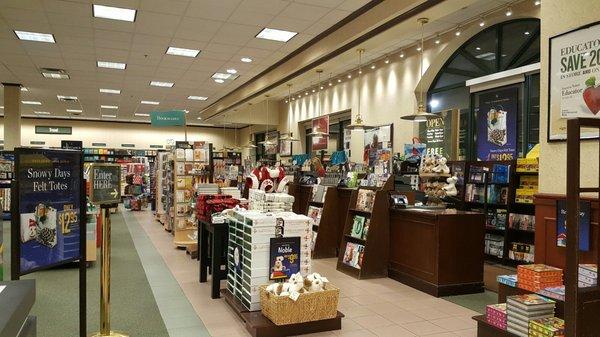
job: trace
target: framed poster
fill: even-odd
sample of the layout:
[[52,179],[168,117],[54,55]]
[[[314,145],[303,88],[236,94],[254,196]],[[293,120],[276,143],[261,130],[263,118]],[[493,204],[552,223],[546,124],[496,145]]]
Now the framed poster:
[[13,246],[13,267],[17,267],[16,275],[21,275],[82,259],[84,260],[85,237],[82,233],[85,223],[85,189],[83,177],[83,155],[81,151],[19,148],[15,150],[15,172],[17,172],[16,186],[14,190],[14,203],[12,221],[13,242],[18,243]]
[[328,146],[329,138],[328,133],[329,135],[329,116],[327,115],[312,120],[312,129],[311,133],[323,133],[327,135],[321,136],[312,136],[312,151],[327,150]]
[[[548,141],[555,141],[566,140],[567,119],[580,117],[593,118],[600,118],[600,46],[597,39],[600,34],[600,22],[596,22],[550,38],[549,45],[550,60],[549,64],[548,97]],[[583,129],[581,138],[587,139],[598,138],[597,130],[592,131]]]
[[293,274],[298,273],[300,269],[300,236],[296,237],[284,237],[270,238],[269,278],[270,280],[287,279]]
[[[589,251],[590,247],[590,232],[591,210],[591,203],[588,201],[581,201],[580,204],[579,238],[579,249],[582,251]],[[556,208],[557,210],[556,218],[557,228],[557,247],[566,247],[567,239],[567,222],[566,224],[567,216],[567,205],[566,200],[557,200]]]
[[426,154],[431,155],[439,155],[443,156],[449,160],[456,160],[458,156],[458,142],[459,110],[447,110],[435,113],[438,117],[430,118],[424,123],[419,123],[419,138],[426,146]]
[[279,145],[280,150],[279,151],[279,155],[283,157],[290,156],[292,156],[292,141],[280,140]]
[[392,150],[392,124],[369,129],[364,131],[364,146],[363,157],[364,163],[370,167],[381,166],[387,169],[388,173],[391,172]]
[[517,118],[519,111],[519,88],[516,86],[507,87],[490,90],[475,94],[479,101],[478,109],[476,107],[477,121],[477,159],[482,161],[505,160],[511,160],[516,159],[518,155],[517,148]]

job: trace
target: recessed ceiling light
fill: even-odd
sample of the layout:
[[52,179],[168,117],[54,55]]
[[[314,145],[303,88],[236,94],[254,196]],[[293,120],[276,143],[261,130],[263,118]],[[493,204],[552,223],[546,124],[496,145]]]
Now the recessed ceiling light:
[[80,113],[83,111],[80,109],[66,109],[67,112],[76,113]]
[[34,111],[35,114],[42,115],[49,115],[52,113],[45,111]]
[[187,99],[194,100],[206,101],[209,98],[207,97],[201,96],[197,96],[191,95],[187,97]]
[[151,81],[150,84],[151,86],[164,87],[169,87],[169,88],[174,86],[174,83],[168,82],[155,81]]
[[33,105],[42,105],[42,103],[38,101],[22,101],[22,104]]
[[143,104],[152,105],[159,105],[160,103],[156,101],[151,101],[143,100],[139,103]]
[[370,69],[371,67],[371,69],[375,69],[376,67],[374,63],[373,65],[371,65]]
[[231,79],[233,76],[233,74],[224,73],[216,72],[218,73],[214,73],[211,77],[214,79],[224,79],[222,80]]
[[126,68],[126,64],[124,63],[117,62],[101,61],[97,61],[97,66],[101,68],[105,68],[114,69],[124,70]]
[[63,101],[71,101],[79,99],[76,97],[78,96],[69,96],[61,95],[57,95],[57,99]]
[[102,114],[102,117],[107,118],[115,118],[118,116],[114,115]]
[[4,106],[0,106],[0,109],[4,109]]
[[70,78],[68,74],[64,73],[46,72],[42,72],[43,77],[47,78],[56,79],[68,79]]
[[297,32],[294,32],[276,29],[269,28],[265,28],[255,36],[257,38],[271,40],[283,42],[287,42],[296,35],[297,35]]
[[30,41],[43,42],[51,43],[55,43],[55,40],[53,35],[51,34],[32,32],[23,31],[19,31],[15,30],[15,33],[20,40]]
[[102,93],[115,94],[120,94],[121,92],[121,90],[117,89],[111,89],[101,88],[98,90]]
[[227,72],[227,73],[231,74],[235,74],[238,72],[236,71],[238,70],[231,68],[226,70]]
[[200,50],[181,48],[173,47],[169,47],[166,52],[166,54],[178,56],[182,56],[195,58],[200,52]]
[[214,79],[215,82],[220,84],[224,83],[224,80],[220,79]]
[[93,16],[99,18],[103,18],[123,21],[134,22],[136,17],[136,10],[132,9],[122,8],[109,6],[97,5],[93,4]]
[[146,113],[136,113],[133,115],[137,116],[144,117],[149,117],[150,115]]
[[23,92],[28,92],[29,91],[28,88],[24,87],[21,87],[20,91]]
[[118,109],[118,106],[110,105],[101,105],[101,108],[106,109]]
[[347,77],[349,79],[353,78],[352,77],[351,74],[348,74]]
[[189,112],[189,110],[183,110],[187,115]]

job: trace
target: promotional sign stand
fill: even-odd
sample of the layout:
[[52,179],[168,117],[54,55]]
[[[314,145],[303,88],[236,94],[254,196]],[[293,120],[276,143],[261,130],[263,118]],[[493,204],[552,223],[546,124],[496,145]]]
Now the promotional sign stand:
[[83,177],[83,155],[82,151],[23,148],[15,148],[15,178],[12,183],[11,196],[11,280],[18,280],[23,275],[72,263],[79,263],[79,337],[85,337],[87,333],[86,318],[86,238],[85,234],[86,222],[86,200],[85,181]]
[[128,337],[129,335],[121,332],[111,331],[110,326],[110,280],[111,238],[111,230],[110,209],[118,207],[121,198],[120,193],[120,179],[121,169],[119,164],[92,164],[90,170],[90,199],[92,203],[100,206],[102,219],[102,242],[100,290],[100,331],[92,335],[92,337],[101,337],[105,336],[116,337]]

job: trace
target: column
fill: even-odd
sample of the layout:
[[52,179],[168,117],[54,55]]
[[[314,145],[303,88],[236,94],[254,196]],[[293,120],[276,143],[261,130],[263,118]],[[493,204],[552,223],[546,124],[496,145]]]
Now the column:
[[16,147],[21,146],[21,85],[12,83],[3,83],[4,91],[4,149],[11,151]]

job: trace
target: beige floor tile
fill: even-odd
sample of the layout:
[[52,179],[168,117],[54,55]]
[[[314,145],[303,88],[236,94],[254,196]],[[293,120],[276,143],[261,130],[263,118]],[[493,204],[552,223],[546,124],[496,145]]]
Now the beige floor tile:
[[476,322],[472,320],[470,322],[465,319],[457,317],[451,317],[447,318],[435,319],[429,321],[432,323],[439,326],[447,331],[456,331],[474,328],[476,328]]
[[343,331],[343,330],[335,332],[333,333],[337,335],[337,336],[348,337],[362,337],[377,336],[371,332],[372,331],[362,329],[364,330]]
[[450,332],[446,332],[444,333],[436,333],[432,334],[422,335],[422,337],[456,337],[456,335],[454,333]]
[[453,332],[456,336],[463,337],[477,337],[477,329],[468,329],[466,330],[455,331]]
[[363,294],[364,295],[354,296],[350,297],[351,299],[361,305],[366,305],[383,303],[387,302],[383,299],[375,296]]
[[416,335],[398,325],[391,325],[389,326],[381,327],[369,330],[373,333],[378,336],[383,337],[411,337],[416,336]]
[[384,302],[380,303],[375,303],[366,305],[366,307],[373,311],[374,312],[381,315],[390,312],[398,310],[398,307],[394,304],[390,302]]
[[361,330],[364,328],[361,326],[352,319],[347,317],[344,317],[342,320],[342,331],[348,331]]
[[372,329],[386,326],[393,325],[393,323],[385,318],[379,315],[374,314],[376,315],[372,315],[362,316],[354,318],[354,321],[361,326],[366,329]]
[[357,306],[346,309],[343,313],[346,317],[350,318],[354,318],[362,316],[372,315],[375,313],[374,312],[364,306]]
[[426,321],[421,322],[407,323],[401,326],[404,328],[419,336],[424,335],[438,333],[449,332],[442,328],[430,322]]
[[421,309],[409,309],[409,311],[420,317],[424,318],[426,320],[440,319],[443,318],[450,317],[450,315],[441,311],[429,307]]
[[382,314],[382,316],[391,321],[397,324],[402,325],[407,323],[420,322],[425,320],[421,317],[420,317],[409,311],[401,309],[397,309],[394,311],[387,312]]

